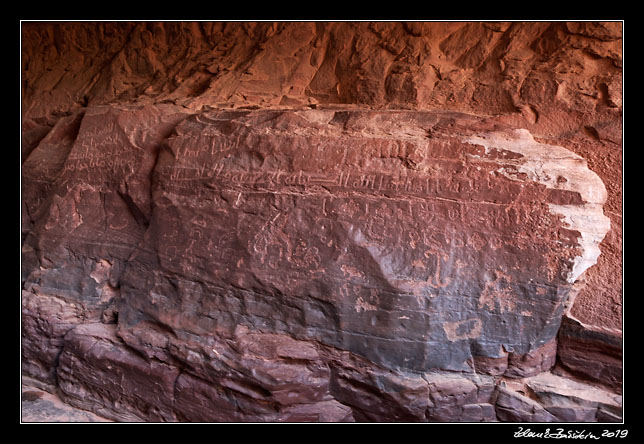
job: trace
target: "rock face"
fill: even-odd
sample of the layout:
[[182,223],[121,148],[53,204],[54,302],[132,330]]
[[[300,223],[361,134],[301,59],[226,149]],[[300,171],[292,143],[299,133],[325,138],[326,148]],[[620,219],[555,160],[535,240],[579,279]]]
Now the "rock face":
[[[397,56],[382,85],[372,85],[359,73],[379,74],[379,61],[360,59],[372,43],[357,36],[350,52],[339,31],[356,28],[349,24],[228,24],[220,29],[203,23],[167,25],[111,24],[28,25],[23,31],[25,76],[22,191],[23,371],[73,405],[112,419],[134,421],[620,421],[621,351],[613,337],[579,321],[570,307],[586,295],[582,280],[600,259],[602,242],[614,226],[604,210],[612,194],[584,156],[540,133],[532,107],[519,108],[535,121],[518,126],[515,114],[486,117],[436,106],[443,78],[432,64],[400,56],[435,51],[433,33],[443,34],[452,24],[372,24],[367,28]],[[437,46],[453,65],[480,73],[492,43],[512,48],[512,36],[531,28],[497,24],[461,24]],[[42,73],[51,54],[35,55],[35,44],[56,35],[52,49],[69,69],[50,85]],[[569,35],[601,34],[599,41],[615,41],[612,25],[566,24]],[[182,67],[168,40],[189,36],[184,44],[195,49]],[[589,369],[582,351],[590,342],[602,368]],[[201,44],[208,31],[226,38],[213,47]],[[180,85],[174,88],[149,72],[171,74]],[[103,46],[121,48],[112,59],[98,55]],[[603,85],[604,100],[616,100],[614,86]],[[147,48],[133,66],[131,47]],[[185,72],[209,59],[207,71]],[[133,67],[124,83],[120,66]],[[230,107],[219,102],[241,95]],[[606,44],[604,57],[618,57]],[[85,35],[87,47],[72,44]],[[498,106],[503,100],[486,94]]]

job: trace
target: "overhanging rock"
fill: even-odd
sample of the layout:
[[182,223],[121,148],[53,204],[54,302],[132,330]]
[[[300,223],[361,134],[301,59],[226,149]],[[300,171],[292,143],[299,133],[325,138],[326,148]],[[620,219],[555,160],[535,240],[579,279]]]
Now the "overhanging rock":
[[[550,370],[555,360],[556,338],[565,306],[579,275],[597,259],[597,246],[609,228],[601,207],[606,196],[603,184],[580,157],[563,148],[536,142],[527,131],[505,128],[497,122],[463,114],[401,111],[279,110],[189,112],[177,106],[120,106],[91,107],[62,119],[30,153],[23,166],[23,371],[47,385],[57,385],[67,402],[119,420],[329,420],[494,421],[509,405],[494,406],[495,377],[524,378]],[[130,389],[144,379],[154,390]]]

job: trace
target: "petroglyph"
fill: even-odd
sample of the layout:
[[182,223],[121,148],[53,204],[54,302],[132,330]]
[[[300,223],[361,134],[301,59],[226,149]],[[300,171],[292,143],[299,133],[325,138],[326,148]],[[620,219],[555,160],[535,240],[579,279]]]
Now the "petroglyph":
[[[483,352],[496,353],[500,345],[523,351],[555,333],[557,311],[571,277],[576,275],[593,253],[589,242],[600,235],[579,222],[591,197],[596,212],[603,195],[574,194],[586,176],[576,170],[586,166],[574,160],[575,168],[550,171],[554,161],[537,165],[537,157],[550,148],[535,143],[525,134],[494,128],[471,135],[468,118],[454,115],[355,112],[342,116],[362,128],[335,124],[333,111],[290,114],[274,112],[267,121],[261,112],[204,113],[184,119],[158,149],[157,160],[135,136],[114,126],[116,134],[103,139],[94,118],[87,120],[65,164],[61,196],[53,196],[43,228],[52,231],[84,228],[93,218],[84,210],[88,197],[102,203],[101,228],[120,235],[139,228],[141,242],[128,262],[128,279],[135,280],[120,293],[139,310],[174,329],[205,331],[248,325],[344,347],[384,365],[420,370],[437,367],[462,371],[474,345]],[[126,194],[140,189],[128,205],[148,211],[142,219],[117,217],[117,209],[126,204],[110,189],[110,183]],[[409,126],[402,134],[384,134],[380,127],[400,118]],[[446,338],[455,349],[448,355],[433,352]],[[77,189],[72,177],[91,179],[93,189]],[[163,314],[159,307],[169,304],[183,312],[181,317]],[[402,343],[420,347],[410,359]],[[450,121],[459,123],[447,132]]]
[[482,323],[480,319],[469,319],[461,321],[453,322],[448,322],[443,325],[444,330],[448,340],[452,342],[459,340],[472,339],[478,338],[481,334],[482,328]]

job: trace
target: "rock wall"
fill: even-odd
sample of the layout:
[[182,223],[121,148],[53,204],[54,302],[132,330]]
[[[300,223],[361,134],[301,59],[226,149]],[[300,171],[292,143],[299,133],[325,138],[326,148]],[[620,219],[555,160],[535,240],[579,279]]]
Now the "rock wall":
[[574,421],[621,422],[621,23],[365,23],[177,23],[76,23],[23,23],[22,326],[22,370],[69,403],[112,419],[131,421]]

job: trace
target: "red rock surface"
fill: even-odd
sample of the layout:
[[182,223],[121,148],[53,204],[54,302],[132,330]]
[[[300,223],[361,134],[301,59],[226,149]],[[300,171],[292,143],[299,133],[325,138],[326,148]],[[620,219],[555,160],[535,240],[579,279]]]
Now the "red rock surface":
[[57,396],[38,387],[42,384],[39,381],[23,377],[21,391],[21,407],[22,405],[21,420],[24,423],[40,423],[44,422],[48,423],[89,422],[111,422],[111,421],[87,411],[75,408],[65,403]]
[[[605,390],[621,393],[621,23],[266,23],[23,23],[23,211],[23,372],[57,390],[66,402],[118,421],[569,421],[617,421],[622,403]],[[571,389],[572,377],[594,384]]]

